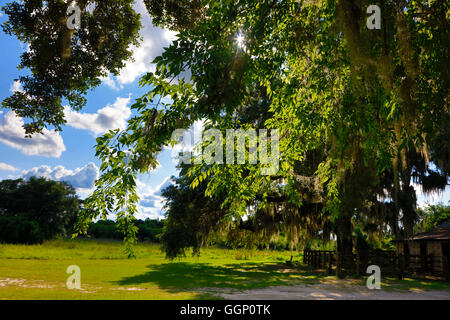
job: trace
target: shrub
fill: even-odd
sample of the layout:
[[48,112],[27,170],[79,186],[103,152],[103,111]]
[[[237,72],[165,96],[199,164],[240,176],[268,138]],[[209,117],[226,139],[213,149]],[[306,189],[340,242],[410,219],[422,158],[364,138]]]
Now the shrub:
[[123,234],[118,231],[117,227],[115,222],[111,220],[101,220],[99,221],[91,224],[88,229],[88,234],[93,237],[96,238],[114,239],[118,240],[122,240],[123,238]]
[[[101,220],[90,224],[87,232],[91,237],[96,238],[123,240],[123,234],[118,230],[116,222],[111,220]],[[156,220],[145,219],[145,221],[141,220],[136,220],[135,224],[138,228],[138,232],[137,237],[139,241],[143,241],[160,242],[160,236],[162,232],[163,228],[163,222]]]
[[0,242],[12,243],[31,244],[42,243],[44,239],[43,233],[40,229],[38,224],[34,221],[29,220],[23,216],[0,216]]
[[[60,236],[65,236],[70,232],[73,221],[80,207],[80,201],[77,196],[74,188],[66,182],[61,182],[49,180],[42,178],[31,177],[27,180],[21,179],[0,181],[0,216],[5,217],[24,217],[20,221],[25,224],[20,227],[25,228],[23,232],[26,232],[27,228],[33,228],[30,223],[35,221],[45,241]],[[3,231],[11,235],[18,231],[15,226],[12,231],[5,230]],[[4,227],[6,224],[5,220],[4,220]]]

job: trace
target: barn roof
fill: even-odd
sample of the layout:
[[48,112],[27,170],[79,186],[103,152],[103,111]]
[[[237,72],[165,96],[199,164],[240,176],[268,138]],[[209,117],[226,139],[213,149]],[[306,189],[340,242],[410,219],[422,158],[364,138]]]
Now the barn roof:
[[450,221],[446,222],[446,223],[439,225],[431,230],[432,231],[417,234],[412,237],[407,239],[408,240],[450,240]]

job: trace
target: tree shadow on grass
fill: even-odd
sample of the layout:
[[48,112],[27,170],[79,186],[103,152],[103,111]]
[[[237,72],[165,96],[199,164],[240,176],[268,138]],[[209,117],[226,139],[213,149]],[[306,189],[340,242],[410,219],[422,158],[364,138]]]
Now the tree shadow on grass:
[[155,284],[164,289],[175,292],[186,291],[198,288],[221,288],[243,290],[267,287],[278,285],[287,285],[295,283],[315,283],[327,275],[296,267],[287,268],[286,265],[276,264],[266,264],[248,263],[228,264],[220,266],[212,265],[205,263],[171,262],[173,263],[157,264],[148,265],[149,270],[143,274],[121,279],[115,284],[124,285],[138,285],[148,283]]

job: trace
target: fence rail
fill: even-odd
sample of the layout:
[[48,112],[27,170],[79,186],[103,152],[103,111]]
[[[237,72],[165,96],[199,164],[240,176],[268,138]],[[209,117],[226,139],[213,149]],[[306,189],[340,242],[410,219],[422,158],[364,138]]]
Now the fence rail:
[[[396,251],[388,251],[377,250],[370,251],[365,254],[355,254],[343,256],[341,258],[342,265],[339,267],[346,272],[360,274],[366,270],[369,265],[377,265],[382,269],[384,274],[389,274],[396,275],[402,278],[406,275],[414,277],[420,275],[430,275],[449,278],[447,265],[442,263],[441,257],[430,255],[409,255],[406,257],[402,255],[398,255]],[[334,251],[305,249],[303,252],[303,263],[308,265],[316,269],[325,269],[330,275],[333,271],[337,266],[337,253]]]
[[331,274],[333,265],[335,265],[336,259],[335,255],[335,251],[330,251],[308,250],[304,250],[303,257],[303,262],[315,268],[320,269],[325,269]]

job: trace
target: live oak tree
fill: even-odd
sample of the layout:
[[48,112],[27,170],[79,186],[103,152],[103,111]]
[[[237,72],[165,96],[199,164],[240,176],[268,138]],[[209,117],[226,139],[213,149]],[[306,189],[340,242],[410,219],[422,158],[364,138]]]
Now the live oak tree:
[[193,248],[193,254],[198,254],[202,246],[208,242],[212,234],[216,233],[220,233],[220,222],[226,213],[221,207],[221,203],[220,199],[212,199],[204,195],[207,185],[207,181],[202,182],[196,189],[189,188],[193,178],[189,178],[186,174],[190,166],[181,164],[180,177],[174,178],[175,184],[169,186],[162,191],[162,195],[166,200],[165,208],[167,209],[162,238],[163,247],[167,257],[171,259],[185,255],[185,250],[189,248]]
[[143,0],[149,13],[152,17],[152,20],[155,25],[159,25],[172,30],[176,30],[189,29],[194,27],[197,20],[203,18],[206,10],[201,0]]
[[[353,251],[353,232],[356,226],[371,233],[391,232],[397,235],[410,232],[417,218],[415,192],[411,185],[411,177],[427,191],[443,189],[448,183],[450,153],[448,95],[448,58],[449,28],[448,5],[447,1],[383,1],[378,4],[381,9],[381,29],[367,29],[367,9],[372,2],[364,0],[279,1],[275,0],[220,1],[204,0],[200,5],[195,1],[146,3],[156,22],[179,31],[178,38],[155,61],[156,71],[143,76],[140,83],[150,90],[132,106],[136,115],[131,118],[126,129],[112,131],[97,139],[97,155],[102,161],[102,175],[96,184],[97,188],[86,204],[88,208],[77,224],[82,232],[93,218],[115,213],[129,245],[135,240],[136,229],[133,223],[137,207],[136,176],[157,167],[157,154],[169,143],[174,129],[186,128],[203,118],[207,126],[225,130],[231,128],[263,128],[280,130],[280,171],[274,176],[260,175],[261,165],[193,165],[188,176],[192,178],[191,186],[195,187],[207,181],[205,196],[223,200],[220,208],[227,212],[221,220],[238,221],[245,214],[256,220],[261,235],[269,237],[278,230],[273,227],[283,220],[293,243],[305,233],[314,234],[322,230],[325,238],[331,231],[337,235],[339,266],[344,263],[343,257]],[[59,123],[63,115],[45,106],[42,111],[57,120],[43,118],[29,128],[29,133],[47,123]],[[260,118],[254,108],[259,105],[264,116]],[[191,78],[183,79],[188,70]],[[182,8],[189,8],[184,17]]]
[[26,0],[10,2],[1,8],[9,19],[2,24],[3,31],[14,36],[28,47],[22,55],[19,69],[26,69],[28,74],[18,77],[23,88],[2,101],[2,107],[13,110],[19,116],[24,117],[26,134],[30,135],[50,126],[60,131],[65,123],[63,103],[67,103],[73,110],[79,110],[86,104],[86,91],[101,84],[101,78],[111,73],[117,75],[124,64],[132,56],[131,45],[138,45],[140,17],[133,9],[133,0],[110,0],[106,1],[84,0],[73,1],[81,10],[80,15],[81,23],[79,27],[74,29],[68,28],[67,20],[75,18],[67,14],[67,8],[72,1],[55,0],[45,1]]
[[[133,105],[138,115],[130,119],[127,130],[111,132],[98,139],[97,154],[103,161],[102,175],[88,204],[104,215],[116,211],[130,241],[135,237],[132,223],[138,199],[135,187],[136,174],[147,172],[156,165],[156,157],[164,145],[171,142],[171,134],[175,129],[186,128],[198,119],[208,119],[207,124],[221,129],[256,126],[253,121],[241,122],[235,117],[250,104],[259,91],[266,91],[269,117],[263,125],[281,130],[280,152],[281,166],[276,178],[259,174],[260,165],[194,165],[191,170],[193,188],[207,178],[206,196],[227,195],[221,207],[228,211],[227,218],[240,218],[253,205],[252,216],[261,211],[291,213],[290,227],[294,235],[323,218],[332,222],[332,230],[338,237],[339,265],[343,256],[352,252],[354,223],[358,223],[379,232],[385,227],[398,235],[401,224],[406,232],[411,229],[416,218],[414,189],[410,185],[411,176],[429,190],[446,187],[449,170],[448,123],[448,28],[447,5],[445,1],[423,2],[385,1],[381,4],[382,21],[380,30],[367,30],[366,25],[368,1],[205,1],[206,15],[189,28],[181,29],[177,39],[155,62],[158,68],[141,79],[141,84],[151,86],[151,90]],[[185,69],[191,72],[190,82],[179,77]],[[246,37],[243,47],[235,39],[240,32]],[[275,188],[283,200],[280,204],[273,201]],[[173,103],[165,104],[160,97],[169,97]],[[315,161],[308,161],[314,153],[319,154]],[[85,215],[85,224],[95,216]],[[315,219],[307,219],[308,213],[314,213]],[[435,167],[427,166],[431,160]]]

